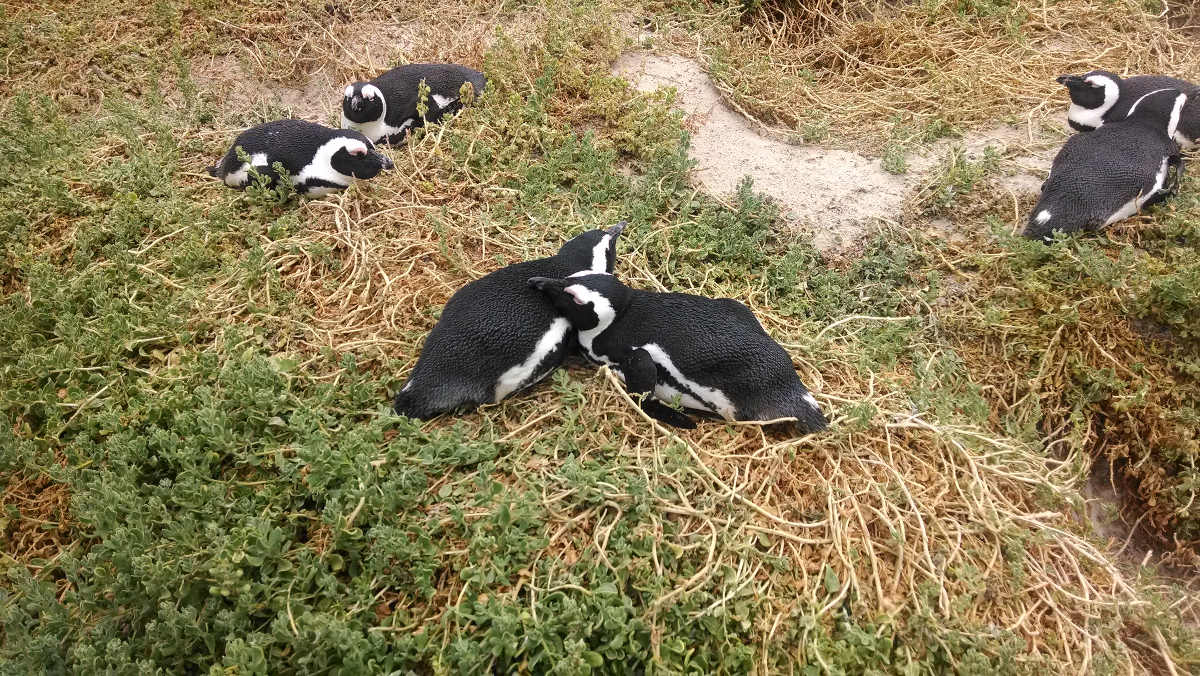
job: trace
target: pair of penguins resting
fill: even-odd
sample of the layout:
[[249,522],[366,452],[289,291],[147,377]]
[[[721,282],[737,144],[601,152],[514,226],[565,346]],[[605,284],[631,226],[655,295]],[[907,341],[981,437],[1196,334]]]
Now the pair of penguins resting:
[[608,229],[587,231],[566,242],[555,256],[509,265],[468,284],[453,295],[426,340],[418,360],[393,403],[397,414],[423,420],[454,409],[498,402],[530,386],[554,371],[577,346],[591,362],[609,366],[632,395],[641,395],[641,407],[649,416],[677,428],[696,428],[690,416],[663,402],[675,403],[690,413],[733,421],[794,421],[805,433],[823,430],[827,424],[818,404],[799,379],[789,354],[767,334],[749,308],[737,301],[677,293],[660,293],[628,288],[614,274],[617,240],[627,223],[622,222]]
[[[1057,78],[1069,91],[1072,102],[1067,115],[1070,126],[1081,133],[1069,139],[1056,156],[1023,235],[1050,241],[1055,231],[1096,230],[1138,214],[1144,208],[1160,202],[1176,193],[1184,172],[1181,149],[1194,149],[1200,142],[1200,87],[1172,77],[1151,75],[1122,78],[1108,71],[1094,71],[1081,75],[1065,75]],[[1171,167],[1175,169],[1174,180],[1168,183]]]
[[[347,188],[354,178],[369,179],[395,167],[392,160],[376,149],[377,144],[400,144],[412,129],[438,122],[462,109],[466,87],[470,87],[472,95],[482,95],[487,79],[478,71],[457,64],[410,64],[387,71],[370,82],[354,82],[343,93],[341,129],[332,129],[316,123],[291,119],[273,121],[249,129],[239,135],[223,158],[207,171],[231,187],[243,190],[251,181],[251,167],[274,185],[279,177],[274,168],[276,161],[287,171],[297,192],[310,197],[318,197]],[[425,115],[419,113],[421,82],[429,88]],[[249,163],[240,159],[237,150],[239,146],[249,158]]]

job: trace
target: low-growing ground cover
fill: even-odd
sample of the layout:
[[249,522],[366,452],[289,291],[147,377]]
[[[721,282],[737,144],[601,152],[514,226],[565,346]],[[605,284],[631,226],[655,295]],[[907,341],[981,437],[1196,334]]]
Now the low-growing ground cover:
[[[301,201],[285,190],[226,191],[201,174],[242,126],[279,111],[223,109],[191,76],[206,54],[241,53],[261,77],[304,78],[359,26],[411,20],[418,10],[354,4],[231,7],[162,3],[5,8],[10,59],[0,136],[0,286],[2,545],[0,669],[7,673],[1051,673],[1181,672],[1200,666],[1192,594],[1131,565],[1089,532],[1080,493],[1094,458],[1114,458],[1159,538],[1183,565],[1195,538],[1191,513],[1196,435],[1197,223],[1200,195],[1194,187],[1147,221],[1045,246],[1013,237],[1013,200],[987,190],[992,165],[953,155],[914,201],[906,224],[883,224],[861,253],[832,261],[780,227],[775,208],[746,182],[733,198],[701,195],[688,181],[687,132],[665,95],[636,93],[608,70],[624,47],[621,7],[583,3],[430,7],[430,26],[464,13],[505,25],[479,54],[493,90],[450,125],[430,128],[396,151],[397,172],[321,201]],[[452,290],[502,264],[552,252],[570,234],[624,219],[618,271],[634,285],[734,297],[749,304],[790,352],[834,422],[829,434],[793,439],[753,426],[708,424],[682,437],[651,426],[606,373],[574,363],[520,399],[422,425],[389,415],[387,404]],[[930,216],[949,217],[967,234],[951,239],[925,231]],[[656,20],[696,16],[691,6],[647,8]],[[434,40],[411,53],[413,61],[439,54]]]

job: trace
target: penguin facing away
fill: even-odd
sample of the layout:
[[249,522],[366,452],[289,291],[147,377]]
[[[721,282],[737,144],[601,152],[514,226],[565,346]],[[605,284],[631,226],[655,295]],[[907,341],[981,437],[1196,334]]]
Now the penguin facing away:
[[[1070,137],[1056,156],[1024,233],[1025,237],[1050,240],[1054,230],[1069,232],[1099,229],[1137,214],[1143,208],[1160,202],[1176,192],[1184,170],[1179,148],[1173,137],[1188,97],[1177,89],[1164,89],[1147,94],[1134,103],[1126,118],[1106,123],[1096,131]],[[1170,187],[1167,183],[1170,167],[1175,167],[1175,179]]]
[[[411,129],[423,126],[425,122],[434,123],[462,109],[461,92],[464,83],[470,83],[476,96],[482,94],[486,85],[486,77],[480,72],[457,64],[411,64],[397,67],[385,72],[369,82],[355,82],[345,88],[342,109],[342,127],[360,131],[375,143],[396,144],[403,141]],[[429,97],[426,103],[428,110],[423,121],[417,110],[419,99],[418,86],[423,79],[430,90]]]
[[688,416],[660,402],[678,401],[684,408],[703,414],[714,414],[726,420],[771,420],[794,417],[805,432],[825,430],[827,424],[818,404],[799,379],[788,353],[766,333],[750,309],[736,300],[707,298],[688,294],[651,292],[628,288],[612,275],[585,274],[566,278],[531,277],[529,284],[546,294],[579,331],[579,342],[589,360],[609,365],[631,393],[652,394],[659,401],[643,396],[642,409],[665,424],[692,429],[696,425]]
[[622,222],[610,228],[587,231],[566,242],[555,256],[509,265],[472,282],[455,292],[444,308],[439,321],[427,337],[416,365],[395,397],[394,412],[415,419],[426,419],[461,407],[495,403],[539,381],[559,367],[576,342],[575,331],[548,297],[527,285],[529,277],[541,275],[563,277],[582,272],[611,273],[615,264],[617,239],[627,224]]
[[1178,89],[1189,95],[1189,102],[1182,111],[1180,122],[1174,136],[1182,148],[1189,149],[1197,146],[1200,141],[1200,97],[1196,96],[1197,85],[1170,76],[1148,75],[1123,78],[1109,71],[1097,70],[1081,75],[1065,75],[1058,77],[1057,81],[1067,87],[1072,103],[1068,111],[1068,122],[1073,129],[1082,132],[1094,131],[1105,123],[1125,118],[1136,101],[1151,92],[1163,89]]
[[[251,164],[258,173],[269,176],[273,186],[279,180],[272,165],[278,161],[286,169],[297,191],[305,196],[318,197],[347,188],[354,178],[369,179],[395,166],[391,160],[376,150],[372,142],[358,132],[332,129],[303,120],[285,119],[259,125],[241,133],[223,158],[215,165],[207,169],[210,175],[221,179],[230,187],[243,190],[250,182],[249,169]],[[239,159],[236,150],[240,146],[252,160],[248,165]]]

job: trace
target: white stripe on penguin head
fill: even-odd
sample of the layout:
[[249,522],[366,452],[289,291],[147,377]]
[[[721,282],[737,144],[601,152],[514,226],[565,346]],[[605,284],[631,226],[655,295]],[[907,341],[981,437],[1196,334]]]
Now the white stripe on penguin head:
[[1085,77],[1085,81],[1104,87],[1104,102],[1097,108],[1085,108],[1074,103],[1069,107],[1068,118],[1084,126],[1098,128],[1104,124],[1103,117],[1115,104],[1119,97],[1119,88],[1116,82],[1107,76],[1099,75]]
[[354,90],[354,84],[349,84],[344,91],[344,98],[352,98]]
[[594,273],[607,273],[607,263],[608,251],[612,236],[606,233],[592,251],[592,259],[590,271]]
[[[299,173],[292,177],[293,183],[299,185],[311,178],[318,178],[345,187],[351,183],[352,177],[342,174],[334,169],[331,164],[331,160],[334,154],[344,148],[352,153],[360,151],[364,153],[369,152],[369,147],[360,140],[344,137],[338,137],[327,142],[320,146],[307,166]],[[325,194],[331,190],[326,189],[321,194]]]
[[598,319],[598,324],[591,329],[579,332],[579,342],[591,358],[609,365],[614,365],[614,362],[594,353],[592,349],[594,338],[611,326],[616,317],[615,311],[608,299],[598,292],[582,285],[572,285],[563,289],[583,304],[591,303],[594,312]]

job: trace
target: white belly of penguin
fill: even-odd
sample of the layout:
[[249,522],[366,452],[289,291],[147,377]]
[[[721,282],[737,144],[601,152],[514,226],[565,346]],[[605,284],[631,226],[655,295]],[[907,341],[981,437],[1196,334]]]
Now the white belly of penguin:
[[570,328],[570,324],[566,318],[560,317],[554,320],[538,341],[533,351],[523,362],[512,367],[503,373],[497,381],[494,401],[499,402],[511,394],[546,375],[546,369],[541,366],[548,356],[556,350],[565,338]]

